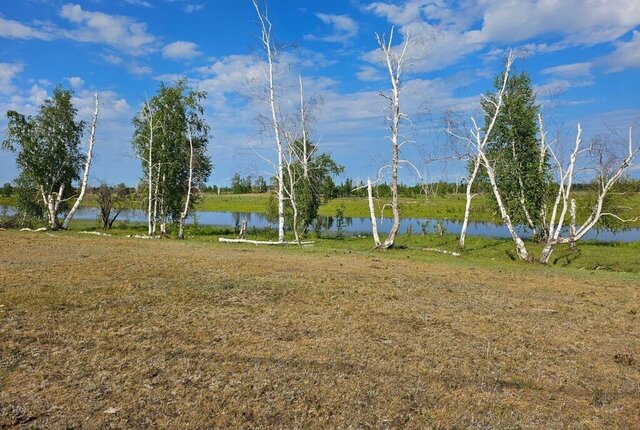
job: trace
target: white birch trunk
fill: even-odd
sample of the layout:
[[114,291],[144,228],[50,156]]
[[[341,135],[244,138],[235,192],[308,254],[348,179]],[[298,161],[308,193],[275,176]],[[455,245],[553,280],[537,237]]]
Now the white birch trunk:
[[252,0],[254,6],[261,24],[262,36],[262,44],[267,54],[268,66],[268,82],[269,106],[271,113],[276,143],[276,147],[278,156],[277,175],[278,189],[277,195],[278,199],[278,240],[284,243],[285,239],[284,227],[285,221],[284,186],[283,167],[284,161],[283,148],[281,138],[281,132],[278,119],[276,103],[275,86],[273,49],[271,37],[271,30],[272,26],[267,17],[263,15],[259,8],[256,0]]
[[367,182],[367,187],[370,217],[372,225],[372,233],[374,241],[375,248],[379,248],[381,246],[381,242],[379,237],[377,225],[374,203],[373,199],[372,184],[371,180],[368,177]]
[[309,177],[308,165],[309,157],[307,145],[308,144],[307,137],[307,133],[305,111],[304,96],[302,76],[299,76],[300,94],[300,112],[302,135],[302,146],[303,144],[302,153],[302,160],[304,177],[307,181]]
[[185,220],[188,215],[191,203],[191,200],[193,177],[194,150],[192,136],[189,125],[187,125],[187,133],[189,142],[190,150],[189,170],[187,194],[184,209],[180,216],[179,224],[179,228],[178,239],[184,239]]
[[468,225],[472,200],[475,196],[475,194],[472,194],[472,187],[475,181],[481,162],[481,157],[477,154],[474,164],[474,168],[467,182],[466,191],[466,199],[464,217],[460,235],[459,240],[459,248],[462,249],[465,247],[466,236]]
[[398,192],[398,179],[399,157],[400,146],[399,139],[399,130],[400,122],[403,116],[400,109],[400,81],[404,68],[405,54],[410,40],[409,35],[405,35],[405,43],[402,50],[399,54],[394,53],[392,48],[393,34],[393,27],[387,44],[382,37],[376,36],[379,45],[383,51],[391,83],[391,97],[386,97],[390,100],[391,110],[391,128],[392,156],[392,170],[390,187],[392,195],[392,203],[391,203],[393,219],[391,228],[382,247],[386,249],[392,248],[395,243],[395,239],[400,227],[399,201]]
[[95,96],[95,109],[90,133],[89,146],[87,152],[81,185],[80,193],[73,206],[66,216],[62,226],[63,229],[67,229],[82,201],[85,195],[92,159],[93,150],[95,141],[95,136],[97,124],[99,105],[98,93],[96,91]]

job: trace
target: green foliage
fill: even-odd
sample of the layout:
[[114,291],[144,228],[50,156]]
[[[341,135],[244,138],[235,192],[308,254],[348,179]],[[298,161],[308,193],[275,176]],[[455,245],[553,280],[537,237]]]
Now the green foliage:
[[241,177],[239,173],[235,173],[231,179],[231,192],[234,194],[248,194],[252,192],[252,176]]
[[[298,226],[301,233],[306,234],[313,221],[318,217],[318,212],[323,200],[328,201],[328,196],[323,194],[329,181],[332,181],[332,176],[341,174],[344,168],[336,163],[328,153],[315,154],[315,147],[311,142],[306,143],[307,147],[305,153],[301,139],[294,142],[294,153],[297,158],[284,173],[284,180],[285,186],[289,187],[292,181],[294,185],[294,192],[298,213]],[[286,201],[285,209],[288,224],[292,225],[293,212],[290,201]],[[308,161],[307,177],[305,176],[303,162],[303,153],[311,154]]]
[[11,197],[14,191],[14,187],[9,183],[5,183],[2,188],[1,187],[0,194],[4,197]]
[[[184,207],[188,186],[190,152],[189,133],[191,135],[194,152],[194,170],[193,185],[196,190],[205,185],[212,169],[210,157],[206,155],[207,146],[209,139],[210,129],[204,118],[204,108],[202,104],[206,96],[205,92],[195,91],[188,87],[186,80],[179,80],[172,85],[161,84],[156,95],[145,104],[133,120],[134,130],[132,145],[141,160],[148,160],[150,149],[152,158],[152,166],[143,161],[142,166],[146,184],[151,174],[154,187],[158,188],[159,204],[159,218],[164,219],[170,218],[177,222]],[[197,194],[193,194],[191,201],[192,208],[196,201]],[[153,133],[152,145],[150,145],[150,138]],[[153,127],[149,124],[152,119]]]
[[[531,81],[527,73],[513,74],[508,81],[502,107],[487,145],[487,156],[492,161],[498,187],[507,211],[513,222],[520,225],[528,225],[542,232],[542,215],[549,193],[552,180],[548,156],[544,157],[541,163],[541,151],[537,118],[539,111]],[[481,101],[486,118],[485,122],[488,126],[489,118],[494,116],[497,93],[489,93],[486,100]],[[493,83],[496,91],[502,86],[503,75],[499,74]],[[488,183],[486,172],[481,172],[478,178],[480,183]],[[533,224],[529,225],[527,218],[527,211]],[[496,208],[495,200],[491,192],[491,198]]]
[[[44,197],[63,191],[63,199],[73,194],[72,183],[79,178],[81,168],[85,158],[81,151],[81,139],[85,125],[83,121],[76,121],[77,110],[72,102],[73,92],[59,86],[54,89],[52,98],[45,100],[35,117],[25,116],[15,111],[7,111],[8,123],[3,148],[16,153],[16,163],[20,172],[16,182],[17,202],[19,210],[31,215],[41,215],[45,212]],[[58,210],[65,210],[62,205]]]

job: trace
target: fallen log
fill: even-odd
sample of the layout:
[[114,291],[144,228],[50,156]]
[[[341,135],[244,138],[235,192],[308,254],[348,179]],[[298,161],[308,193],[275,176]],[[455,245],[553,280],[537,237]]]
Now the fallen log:
[[228,243],[246,243],[256,245],[284,246],[285,245],[293,245],[312,246],[315,242],[301,242],[293,241],[289,242],[269,241],[263,241],[243,239],[235,239],[219,238],[219,242]]
[[87,234],[101,236],[111,236],[111,234],[104,233],[100,232],[92,231],[81,231],[80,234]]
[[450,251],[434,248],[423,248],[424,251],[434,252],[443,254],[450,255],[456,257],[460,257],[461,255],[460,253],[456,252]]

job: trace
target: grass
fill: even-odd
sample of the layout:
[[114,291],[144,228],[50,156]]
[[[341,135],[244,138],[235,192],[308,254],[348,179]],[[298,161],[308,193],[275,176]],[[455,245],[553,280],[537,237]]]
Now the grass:
[[458,259],[406,249],[383,253],[366,252],[365,239],[325,240],[314,248],[275,248],[220,245],[214,236],[201,235],[190,241],[146,240],[81,235],[73,232],[42,234],[0,230],[0,428],[406,428],[532,429],[536,428],[627,429],[640,427],[640,345],[637,329],[640,322],[640,278],[635,274],[572,270],[495,260]]
[[[405,197],[400,198],[400,204],[401,216],[405,218],[421,218],[444,219],[462,221],[466,202],[464,194],[449,194],[451,195],[409,198]],[[200,211],[254,212],[266,213],[269,194],[219,195],[209,193],[204,195],[197,207]],[[349,217],[369,218],[368,202],[366,198],[350,197],[333,199],[319,209],[319,214],[323,216],[335,216],[338,207],[344,207],[344,216]],[[471,221],[490,222],[496,222],[500,219],[492,209],[486,195],[479,195],[474,199],[470,217]],[[619,212],[620,216],[630,219],[637,217],[640,212],[640,193],[633,193],[622,198],[624,206]],[[577,191],[575,195],[579,208],[587,207],[588,193]],[[375,199],[376,209],[380,213],[384,205],[390,203],[390,199]],[[629,227],[640,227],[640,220],[626,224]],[[390,209],[386,209],[386,215],[390,217]],[[585,211],[584,216],[588,215]]]

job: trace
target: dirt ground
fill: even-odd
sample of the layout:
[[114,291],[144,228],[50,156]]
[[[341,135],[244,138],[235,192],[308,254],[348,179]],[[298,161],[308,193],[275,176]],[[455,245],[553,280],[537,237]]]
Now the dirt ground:
[[604,273],[585,273],[522,265],[487,267],[443,261],[427,262],[376,253],[341,253],[113,238],[2,231],[0,235],[0,428],[55,429],[159,428],[354,429],[640,429],[640,276]]

